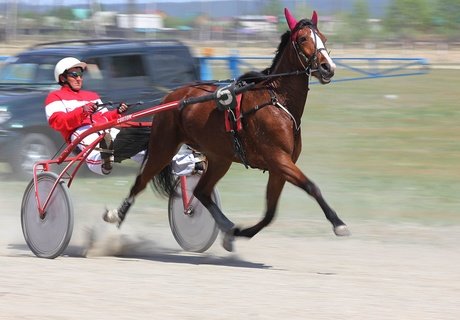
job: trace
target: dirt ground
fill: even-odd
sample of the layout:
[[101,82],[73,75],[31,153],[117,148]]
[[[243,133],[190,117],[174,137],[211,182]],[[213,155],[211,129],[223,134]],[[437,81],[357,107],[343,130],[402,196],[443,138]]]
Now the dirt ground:
[[[73,237],[65,255],[53,260],[36,258],[29,250],[23,239],[20,224],[20,194],[17,199],[2,199],[3,209],[0,218],[0,319],[208,319],[400,319],[455,320],[460,317],[459,299],[460,295],[460,226],[446,227],[347,221],[353,234],[348,238],[336,238],[325,220],[313,220],[303,227],[304,233],[292,234],[288,226],[298,222],[286,220],[274,224],[251,240],[237,239],[235,253],[228,253],[220,246],[220,238],[204,255],[182,252],[171,234],[166,221],[154,226],[147,222],[149,215],[134,216],[119,229],[102,223],[99,214],[93,214],[91,219],[82,214],[82,207],[94,212],[92,205],[78,205]],[[97,236],[94,246],[88,251],[86,245],[90,230]]]

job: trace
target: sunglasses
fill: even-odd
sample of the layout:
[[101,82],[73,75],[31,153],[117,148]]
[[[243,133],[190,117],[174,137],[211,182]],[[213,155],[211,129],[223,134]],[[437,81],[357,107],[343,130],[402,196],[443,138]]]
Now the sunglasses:
[[83,72],[79,71],[74,71],[72,72],[67,72],[67,76],[69,76],[73,78],[81,77],[83,76]]

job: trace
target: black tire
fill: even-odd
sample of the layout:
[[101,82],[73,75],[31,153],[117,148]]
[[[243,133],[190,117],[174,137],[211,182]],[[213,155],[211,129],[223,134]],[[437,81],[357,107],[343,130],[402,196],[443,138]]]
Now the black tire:
[[13,152],[10,162],[13,174],[18,178],[23,179],[31,179],[33,172],[33,164],[38,161],[51,159],[56,153],[57,149],[55,144],[50,138],[43,134],[37,133],[28,133],[20,141],[17,148]]
[[[45,218],[41,219],[37,206],[35,195],[34,180],[32,179],[25,191],[22,202],[21,211],[21,222],[23,234],[26,242],[31,251],[38,257],[53,259],[61,255],[67,247],[72,235],[74,218],[73,215],[73,208],[67,187],[63,181],[59,183],[54,191],[46,210]],[[58,177],[55,173],[49,172],[44,172],[37,175],[38,192],[41,205],[43,205],[50,191]]]
[[[180,180],[178,178],[175,189],[176,193],[169,198],[168,209],[169,224],[174,237],[178,243],[185,251],[194,252],[204,252],[210,248],[217,238],[219,231],[218,227],[214,219],[206,208],[195,198],[192,202],[192,210],[191,214],[185,214],[182,197]],[[191,195],[200,177],[199,175],[192,175],[187,177],[187,193]],[[217,189],[213,189],[212,198],[219,208],[221,208],[220,196]]]

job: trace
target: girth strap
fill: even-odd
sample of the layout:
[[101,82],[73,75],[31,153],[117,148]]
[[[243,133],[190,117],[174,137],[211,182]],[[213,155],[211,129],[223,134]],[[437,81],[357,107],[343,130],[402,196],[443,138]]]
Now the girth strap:
[[245,152],[240,140],[240,138],[237,131],[233,130],[229,131],[231,132],[233,137],[233,141],[234,149],[236,153],[245,167],[247,170],[249,167]]
[[236,106],[232,109],[229,108],[224,110],[226,131],[232,134],[233,140],[233,144],[235,152],[238,156],[242,163],[247,169],[249,168],[245,152],[240,140],[239,136],[238,131],[242,130],[241,102],[242,95],[240,94],[236,96]]

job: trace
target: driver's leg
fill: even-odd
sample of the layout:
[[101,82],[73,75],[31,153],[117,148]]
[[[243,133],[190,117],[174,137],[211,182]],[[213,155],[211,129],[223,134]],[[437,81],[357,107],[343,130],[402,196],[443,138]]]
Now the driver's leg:
[[[91,171],[100,175],[105,175],[110,173],[110,170],[103,170],[104,159],[103,159],[100,151],[93,149],[89,154],[85,161],[88,167]],[[99,137],[99,133],[94,133],[89,135],[82,140],[78,146],[82,150],[84,149],[89,145],[95,141]],[[84,132],[90,128],[90,124],[79,128],[75,130],[75,131],[71,136],[71,141],[73,141]],[[113,164],[113,155],[109,155],[109,157],[106,163],[110,160],[110,156],[112,159]]]

